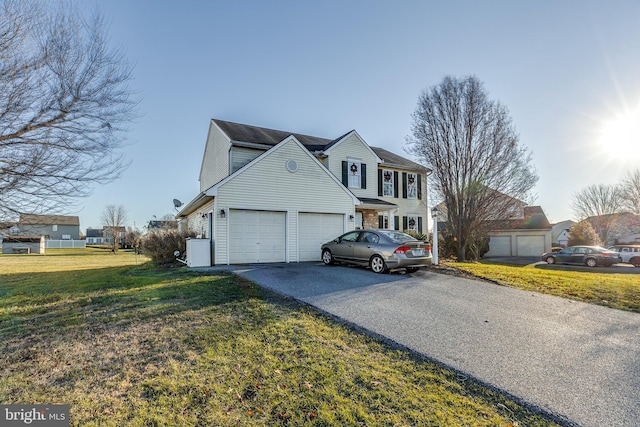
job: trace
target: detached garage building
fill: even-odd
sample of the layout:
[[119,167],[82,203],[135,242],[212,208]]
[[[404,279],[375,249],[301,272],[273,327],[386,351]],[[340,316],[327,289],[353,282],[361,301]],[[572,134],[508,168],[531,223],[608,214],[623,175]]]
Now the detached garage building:
[[484,257],[539,257],[542,253],[551,251],[552,235],[552,227],[540,206],[528,206],[524,208],[524,217],[520,219],[509,220],[502,223],[503,227],[490,233],[489,251]]

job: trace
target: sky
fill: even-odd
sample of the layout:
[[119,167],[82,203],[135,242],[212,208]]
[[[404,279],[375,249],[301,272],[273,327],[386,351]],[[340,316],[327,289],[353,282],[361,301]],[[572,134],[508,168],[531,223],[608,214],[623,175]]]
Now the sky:
[[122,205],[128,211],[129,225],[141,229],[150,220],[174,213],[173,198],[187,203],[199,193],[198,177],[210,119],[214,118],[333,139],[355,128],[367,143],[409,157],[404,150],[420,92],[440,83],[445,76],[463,77],[474,74],[483,83],[489,97],[507,107],[522,145],[532,151],[532,163],[539,176],[533,204],[540,205],[552,223],[574,218],[571,197],[589,184],[617,184],[626,171],[640,167],[640,0],[437,1],[310,0],[288,1],[216,1],[112,0],[98,3],[109,24],[110,45],[122,50],[135,69],[131,88],[141,96],[140,116],[132,125],[123,149],[131,165],[121,178],[109,184],[95,187],[92,196],[78,201],[81,229],[101,227],[100,217],[106,205]]

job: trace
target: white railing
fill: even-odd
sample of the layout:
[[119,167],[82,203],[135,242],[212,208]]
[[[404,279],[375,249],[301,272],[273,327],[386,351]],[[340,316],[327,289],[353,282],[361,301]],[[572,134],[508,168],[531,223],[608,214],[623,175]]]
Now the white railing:
[[86,248],[86,240],[45,240],[45,246],[47,249],[62,248],[66,249],[77,248]]

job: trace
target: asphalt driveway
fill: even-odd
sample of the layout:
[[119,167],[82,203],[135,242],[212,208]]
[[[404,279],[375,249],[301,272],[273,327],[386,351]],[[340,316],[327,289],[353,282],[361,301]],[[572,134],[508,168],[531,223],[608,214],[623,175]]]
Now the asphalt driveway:
[[366,269],[341,266],[325,266],[320,263],[299,263],[217,267],[213,269],[229,270],[262,286],[297,299],[413,350],[555,416],[569,425],[598,426],[640,426],[640,315],[572,301],[566,299],[508,288],[483,282],[435,273],[427,270],[412,274],[397,273],[378,275]]

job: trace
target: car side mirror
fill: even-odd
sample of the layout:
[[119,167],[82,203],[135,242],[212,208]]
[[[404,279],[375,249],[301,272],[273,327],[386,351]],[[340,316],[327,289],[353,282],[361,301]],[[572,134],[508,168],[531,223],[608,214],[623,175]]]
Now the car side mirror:
[[334,239],[335,244],[336,243],[340,243],[340,239],[339,238],[335,238],[337,239]]

